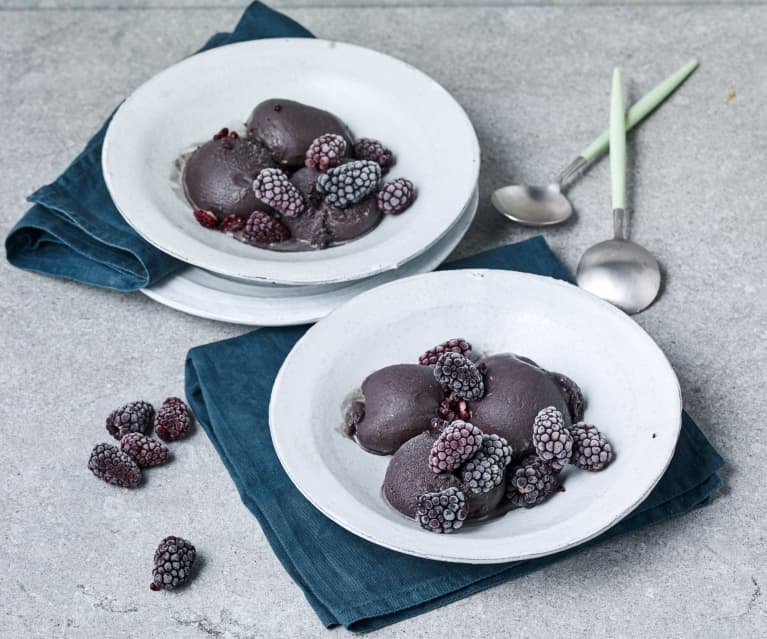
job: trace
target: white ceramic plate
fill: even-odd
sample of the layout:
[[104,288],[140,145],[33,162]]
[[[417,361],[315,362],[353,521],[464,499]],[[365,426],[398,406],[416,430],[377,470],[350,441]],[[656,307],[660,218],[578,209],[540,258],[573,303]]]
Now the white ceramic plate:
[[148,297],[177,310],[197,316],[226,322],[256,326],[294,325],[315,322],[359,293],[400,278],[431,271],[441,264],[459,243],[472,223],[477,209],[478,195],[476,189],[468,207],[448,234],[430,250],[398,268],[348,284],[305,286],[286,286],[262,285],[231,280],[195,267],[188,267],[153,286],[142,290]]
[[[288,284],[321,284],[355,280],[398,267],[436,244],[460,217],[478,180],[479,146],[472,125],[462,108],[444,89],[425,74],[402,61],[371,50],[347,44],[314,39],[268,39],[224,46],[189,58],[161,72],[138,89],[121,106],[110,123],[103,146],[102,164],[105,180],[117,208],[136,231],[161,250],[185,262],[219,274],[255,281]],[[332,111],[348,124],[355,136],[378,138],[395,151],[397,163],[387,178],[408,176],[418,188],[418,199],[405,215],[385,218],[375,230],[349,244],[320,251],[284,253],[255,248],[200,227],[191,214],[191,208],[172,187],[171,175],[177,155],[191,145],[207,139],[223,126],[244,122],[257,102],[275,97],[292,99]]]
[[[677,378],[661,350],[638,325],[618,309],[572,285],[549,278],[498,270],[462,270],[430,273],[401,280],[361,294],[312,327],[290,352],[275,381],[270,404],[270,430],[277,454],[290,479],[313,505],[344,528],[377,544],[412,555],[453,562],[496,563],[542,556],[578,545],[614,525],[634,509],[653,488],[671,460],[681,425],[681,397]],[[514,352],[531,357],[545,368],[568,374],[581,386],[588,400],[586,419],[598,425],[612,441],[616,455],[611,465],[602,473],[587,473],[568,466],[564,482],[567,490],[534,509],[514,511],[482,525],[466,526],[453,535],[434,535],[385,505],[380,493],[389,457],[370,455],[340,433],[342,402],[369,373],[389,364],[415,361],[420,353],[434,344],[457,335],[467,338],[480,353]]]

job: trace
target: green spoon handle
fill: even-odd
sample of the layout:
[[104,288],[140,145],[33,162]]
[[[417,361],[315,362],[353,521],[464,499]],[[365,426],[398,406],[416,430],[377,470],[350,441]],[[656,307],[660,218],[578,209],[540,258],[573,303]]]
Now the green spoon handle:
[[[641,121],[660,104],[700,65],[698,59],[693,59],[668,77],[630,107],[626,115],[626,129],[629,130]],[[588,162],[591,162],[608,148],[609,142],[609,131],[606,130],[579,154]]]
[[623,90],[623,82],[620,68],[616,67],[613,72],[610,108],[609,137],[612,198],[612,209],[625,209],[626,146],[626,123]]

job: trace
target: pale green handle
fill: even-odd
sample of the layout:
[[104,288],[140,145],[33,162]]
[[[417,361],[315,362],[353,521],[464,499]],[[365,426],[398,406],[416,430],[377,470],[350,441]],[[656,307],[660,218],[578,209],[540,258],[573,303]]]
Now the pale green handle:
[[[700,65],[698,59],[693,59],[667,78],[634,104],[630,108],[626,114],[626,129],[629,130],[642,120],[661,103]],[[609,142],[609,130],[605,131],[579,154],[588,162],[591,162],[608,148]]]
[[609,138],[612,197],[612,209],[625,209],[626,146],[626,124],[622,76],[620,68],[615,68],[613,73],[610,110]]

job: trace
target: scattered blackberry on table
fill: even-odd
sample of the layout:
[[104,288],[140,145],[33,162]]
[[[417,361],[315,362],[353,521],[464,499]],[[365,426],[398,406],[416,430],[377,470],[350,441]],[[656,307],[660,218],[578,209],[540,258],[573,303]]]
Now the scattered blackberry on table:
[[572,456],[573,438],[569,430],[565,427],[562,413],[554,407],[543,408],[535,417],[533,429],[533,444],[538,455],[542,460],[550,464],[553,468],[558,470],[564,467],[570,460]]
[[87,466],[95,476],[108,483],[127,488],[134,488],[140,483],[141,475],[141,470],[132,458],[115,446],[105,443],[94,446]]
[[337,134],[328,133],[321,136],[312,141],[306,153],[305,166],[323,171],[339,165],[343,158],[347,148],[347,144],[344,138]]
[[484,383],[482,375],[474,364],[466,357],[459,353],[447,352],[440,357],[435,366],[434,371],[435,378],[444,386],[465,400],[479,400],[484,394]]
[[219,218],[213,212],[203,209],[197,208],[193,210],[193,214],[198,223],[205,228],[213,229],[219,226]]
[[368,138],[361,138],[354,144],[354,149],[355,157],[360,160],[369,160],[377,163],[381,169],[382,174],[386,174],[394,163],[394,157],[392,151],[387,148],[380,142],[376,140]]
[[377,195],[377,203],[379,210],[385,214],[398,215],[405,211],[414,202],[416,195],[414,185],[410,180],[403,178],[398,178],[390,182],[386,183]]
[[541,503],[558,489],[561,484],[559,472],[533,454],[528,456],[508,473],[506,497],[515,508],[531,508]]
[[375,162],[363,160],[356,160],[328,170],[327,172],[319,175],[316,181],[318,191],[324,194],[326,203],[337,208],[345,208],[363,199],[377,188],[381,177],[381,170],[379,165]]
[[460,528],[468,515],[464,493],[454,486],[442,491],[427,493],[419,496],[416,514],[416,519],[424,529],[437,533],[452,533]]
[[172,441],[177,440],[184,436],[190,427],[191,420],[189,411],[185,403],[179,397],[170,397],[164,401],[157,413],[155,420],[155,432],[160,439],[167,441]]
[[467,401],[463,399],[453,392],[449,396],[442,400],[438,408],[438,414],[445,420],[452,422],[458,419],[467,420],[471,417]]
[[495,434],[484,434],[482,438],[481,449],[486,455],[495,459],[498,465],[504,468],[510,463],[513,451],[507,440]]
[[601,471],[611,462],[613,454],[612,446],[602,433],[595,426],[580,422],[572,426],[571,433],[573,438],[572,455],[572,463],[581,469],[592,472]]
[[260,171],[253,183],[253,190],[257,198],[280,213],[288,217],[294,217],[303,212],[305,205],[303,197],[296,187],[290,182],[288,177],[281,169],[267,168]]
[[243,233],[243,240],[252,245],[277,243],[284,241],[290,238],[290,233],[288,228],[279,220],[265,213],[257,211],[251,214],[246,223]]
[[223,219],[219,227],[220,231],[226,233],[233,233],[244,229],[246,225],[246,220],[240,216],[235,214],[231,214]]
[[437,473],[455,470],[476,453],[482,445],[483,439],[482,431],[468,422],[457,420],[444,428],[432,447],[428,460],[429,467],[433,472]]
[[120,441],[120,448],[134,460],[139,467],[143,468],[161,465],[167,462],[169,458],[170,452],[168,448],[160,442],[152,438],[139,433],[127,433]]
[[563,374],[554,372],[549,374],[559,387],[565,398],[571,418],[573,423],[583,420],[585,403],[582,391],[578,385],[570,378]]
[[152,573],[152,581],[149,588],[154,591],[173,589],[181,585],[189,579],[192,567],[196,558],[196,549],[190,542],[182,538],[174,536],[168,536],[162,540],[154,554],[154,567]]
[[481,449],[465,463],[460,467],[459,472],[460,477],[466,487],[472,492],[476,494],[481,494],[486,493],[503,482],[503,467],[499,465],[497,459],[486,454]]
[[459,353],[468,359],[470,358],[472,346],[469,342],[461,338],[456,338],[447,340],[428,350],[418,357],[418,363],[424,365],[435,365],[441,356],[446,352],[452,352]]
[[155,414],[153,406],[146,401],[138,400],[140,401],[131,402],[113,411],[106,419],[106,429],[114,438],[119,440],[126,434],[130,432],[136,432],[145,433],[151,426]]

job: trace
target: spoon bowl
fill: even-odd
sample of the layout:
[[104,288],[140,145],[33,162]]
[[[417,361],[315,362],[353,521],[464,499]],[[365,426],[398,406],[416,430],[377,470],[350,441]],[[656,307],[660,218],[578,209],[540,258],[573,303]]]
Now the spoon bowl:
[[520,224],[539,227],[557,224],[565,221],[572,215],[573,209],[571,204],[561,191],[560,186],[555,183],[544,187],[521,185],[511,185],[495,190],[492,195],[491,201],[496,210],[509,219]]
[[[609,131],[605,130],[568,165],[559,177],[557,182],[545,187],[522,185],[511,185],[500,188],[493,193],[491,200],[493,205],[500,214],[511,220],[524,225],[539,227],[557,224],[565,221],[572,215],[573,209],[571,204],[562,192],[569,182],[577,178],[589,164],[606,151],[609,145]],[[693,59],[660,83],[628,109],[625,115],[625,127],[631,129],[642,120],[670,95],[698,66],[698,59]]]
[[613,73],[611,96],[609,139],[614,235],[613,239],[601,242],[588,249],[580,259],[576,273],[576,280],[580,287],[610,302],[630,314],[637,313],[651,305],[660,291],[661,272],[656,259],[646,249],[625,238],[626,216],[625,204],[626,142],[622,73],[617,67]]
[[580,287],[610,302],[630,314],[638,313],[651,305],[659,293],[661,281],[661,275],[658,263],[654,256],[641,246],[625,239],[612,239],[595,244],[584,253],[578,265],[576,279]]

